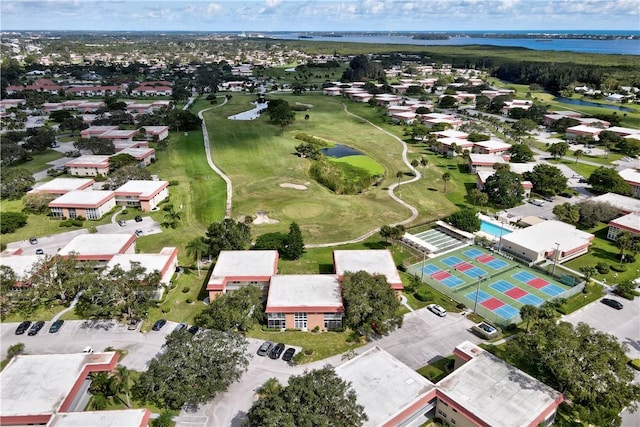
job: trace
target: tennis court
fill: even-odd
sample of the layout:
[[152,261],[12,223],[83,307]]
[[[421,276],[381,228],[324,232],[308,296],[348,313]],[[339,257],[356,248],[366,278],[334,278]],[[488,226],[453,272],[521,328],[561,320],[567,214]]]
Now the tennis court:
[[419,275],[424,282],[470,308],[476,307],[476,311],[485,318],[503,324],[519,322],[519,310],[524,305],[532,305],[538,307],[548,300],[560,296],[571,287],[557,281],[541,272],[523,266],[478,246],[468,246],[429,260],[423,266],[421,262],[408,267],[408,273]]

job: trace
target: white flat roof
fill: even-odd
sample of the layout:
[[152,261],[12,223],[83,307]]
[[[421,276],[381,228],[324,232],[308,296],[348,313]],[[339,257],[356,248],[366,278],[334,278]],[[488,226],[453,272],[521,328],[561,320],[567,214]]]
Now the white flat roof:
[[89,426],[96,427],[140,427],[147,426],[147,422],[150,414],[147,409],[130,409],[126,410],[115,410],[76,412],[56,413],[46,426],[48,427],[85,427]]
[[133,148],[135,147],[128,147],[113,155],[122,154],[128,154],[136,158],[145,156],[155,152],[155,149],[147,147]]
[[71,160],[64,165],[68,166],[81,165],[85,165],[89,164],[102,166],[104,164],[108,162],[110,156],[104,155],[85,155]]
[[152,254],[115,254],[107,264],[105,271],[108,271],[118,265],[125,271],[130,271],[133,262],[135,264],[137,263],[146,269],[147,274],[156,270],[162,273],[162,272],[172,257],[173,251],[165,252],[165,249],[177,249],[175,248],[163,248],[164,253]]
[[511,144],[506,143],[502,141],[490,139],[491,140],[481,141],[475,142],[475,145],[482,147],[486,149],[509,149],[511,146]]
[[569,132],[573,131],[574,132],[580,132],[589,133],[595,135],[599,134],[601,132],[606,129],[597,128],[590,126],[580,124],[582,125],[578,125],[571,127],[567,128],[566,131]]
[[386,250],[334,250],[334,257],[336,273],[341,277],[347,272],[352,272],[365,271],[372,275],[384,275],[390,284],[401,284],[402,282],[396,266],[390,251]]
[[537,164],[538,163],[531,162],[527,163],[509,163],[510,170],[515,173],[518,174],[522,175],[526,172],[531,172]]
[[160,191],[163,187],[168,186],[168,181],[139,180],[130,180],[115,190],[116,193],[134,193],[138,194],[142,196],[146,196],[150,197],[155,193]]
[[502,164],[503,163],[507,163],[505,159],[501,155],[490,154],[470,153],[469,157],[472,164],[481,163],[491,164],[492,165],[498,163]]
[[458,138],[462,139],[467,138],[469,134],[465,132],[455,130],[451,129],[447,129],[442,131],[436,132],[436,134],[446,138]]
[[51,202],[50,201],[50,206],[66,205],[89,206],[95,206],[103,203],[115,196],[115,191],[101,190],[86,191],[80,190],[72,190],[58,197]]
[[589,242],[593,238],[592,234],[579,230],[574,226],[560,221],[552,220],[548,220],[513,232],[509,234],[502,236],[502,240],[524,247],[539,253],[543,251],[555,250],[558,242],[560,251],[568,251]]
[[274,250],[228,251],[222,250],[219,255],[211,276],[209,280],[211,284],[218,284],[223,282],[225,277],[271,277],[277,273],[278,252]]
[[83,234],[75,237],[57,253],[62,256],[69,255],[75,253],[82,256],[99,255],[114,255],[122,252],[127,248],[130,241],[135,239],[135,234]]
[[14,416],[45,415],[51,414],[57,410],[71,391],[73,386],[79,378],[87,364],[108,365],[116,355],[113,351],[104,353],[45,354],[41,355],[21,355],[14,357],[0,374],[0,400],[2,404],[0,408],[0,413],[3,417]]
[[77,190],[89,185],[93,184],[94,180],[86,178],[54,178],[53,180],[43,183],[35,187],[31,192],[44,191],[68,191]]
[[436,384],[439,391],[449,397],[488,425],[506,427],[516,427],[530,425],[548,408],[561,398],[561,394],[545,384],[485,351],[478,348],[479,352],[470,360]]
[[267,313],[272,308],[296,308],[311,307],[320,309],[324,308],[328,311],[334,311],[343,307],[340,284],[337,275],[322,274],[324,275],[315,274],[317,275],[276,275],[272,277],[269,287],[267,302]]
[[630,182],[635,184],[636,185],[640,185],[640,171],[631,168],[627,168],[627,169],[620,170],[618,173],[626,182]]
[[640,199],[636,199],[628,196],[625,196],[614,193],[607,193],[588,199],[590,200],[608,203],[620,210],[629,213],[629,212],[640,211]]
[[[411,415],[410,406],[420,399],[425,398],[435,389],[435,385],[382,349],[376,346],[339,366],[335,370],[336,374],[351,384],[356,393],[358,403],[362,405],[369,419],[366,425],[371,426],[378,426],[383,425],[402,412],[408,409],[407,418]],[[420,407],[412,409],[416,412]]]
[[16,275],[17,279],[23,280],[29,277],[35,264],[41,262],[45,259],[45,255],[13,255],[11,256],[4,256],[0,257],[0,265],[6,266],[12,269],[12,270]]
[[613,220],[608,224],[618,225],[625,228],[635,231],[636,233],[640,233],[640,213],[630,213],[623,216]]

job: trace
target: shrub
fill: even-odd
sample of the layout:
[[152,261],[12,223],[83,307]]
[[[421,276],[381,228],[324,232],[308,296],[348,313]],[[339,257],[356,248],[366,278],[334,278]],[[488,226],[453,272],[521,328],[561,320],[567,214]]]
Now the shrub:
[[187,286],[186,286],[182,288],[182,293],[186,293],[185,294],[189,292],[190,290],[191,289]]
[[161,311],[165,314],[170,312],[171,311],[171,307],[163,307]]
[[319,326],[315,326],[312,330],[312,332],[317,333],[321,330],[320,329]]
[[19,212],[2,212],[0,215],[0,234],[12,233],[18,229],[24,227],[27,223],[27,215],[23,213]]
[[309,356],[313,355],[314,351],[312,348],[305,348],[303,351],[304,354],[308,356]]
[[299,352],[295,354],[292,360],[293,364],[296,365],[302,363],[304,356],[305,355],[301,352]]
[[610,266],[610,269],[616,272],[624,272],[626,271],[626,267],[625,266],[621,266],[614,264]]
[[635,256],[628,254],[626,254],[624,259],[623,260],[623,264],[628,264],[626,263],[633,264],[637,261],[636,260]]
[[186,301],[187,304],[189,304],[193,303],[193,299],[189,298],[187,298]]
[[433,299],[433,295],[430,290],[425,287],[421,287],[414,293],[414,297],[420,301],[425,302],[429,301]]
[[169,186],[174,186],[179,185],[179,181],[177,180],[170,180],[169,182]]
[[15,344],[10,346],[7,350],[7,358],[9,359],[13,358],[13,357],[21,354],[24,353],[25,348],[25,344],[23,343],[17,343]]
[[608,264],[605,262],[601,261],[596,264],[596,270],[601,274],[606,274],[608,273],[610,268]]

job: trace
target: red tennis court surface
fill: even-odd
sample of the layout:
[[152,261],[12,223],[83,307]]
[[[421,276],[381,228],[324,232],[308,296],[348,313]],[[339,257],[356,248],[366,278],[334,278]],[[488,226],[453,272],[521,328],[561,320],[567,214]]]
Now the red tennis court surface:
[[491,310],[494,310],[503,306],[504,304],[503,302],[493,297],[489,299],[482,302],[481,303],[483,306]]
[[522,297],[529,294],[528,293],[528,292],[516,287],[504,292],[505,294],[514,299],[517,299]]
[[537,289],[539,289],[549,284],[550,283],[541,278],[537,277],[537,278],[531,280],[527,282],[527,284]]
[[452,275],[445,271],[440,271],[431,275],[432,278],[439,281],[443,279],[445,279],[451,276]]
[[463,262],[458,264],[457,264],[453,267],[457,270],[463,272],[472,269],[474,266],[471,264],[467,262]]
[[495,259],[494,257],[488,254],[484,254],[476,258],[476,260],[480,262],[485,263],[492,261]]

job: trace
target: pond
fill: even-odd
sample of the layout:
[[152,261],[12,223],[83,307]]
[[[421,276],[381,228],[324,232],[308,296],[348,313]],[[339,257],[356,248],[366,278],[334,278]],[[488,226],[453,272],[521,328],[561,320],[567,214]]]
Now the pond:
[[363,155],[363,153],[358,150],[351,147],[345,146],[340,144],[334,145],[336,146],[321,149],[320,151],[328,157],[340,158],[344,157],[351,156]]
[[596,107],[626,112],[634,112],[635,110],[625,107],[614,105],[603,104],[575,99],[571,99],[562,97],[557,97],[552,100],[562,103],[577,105]]

